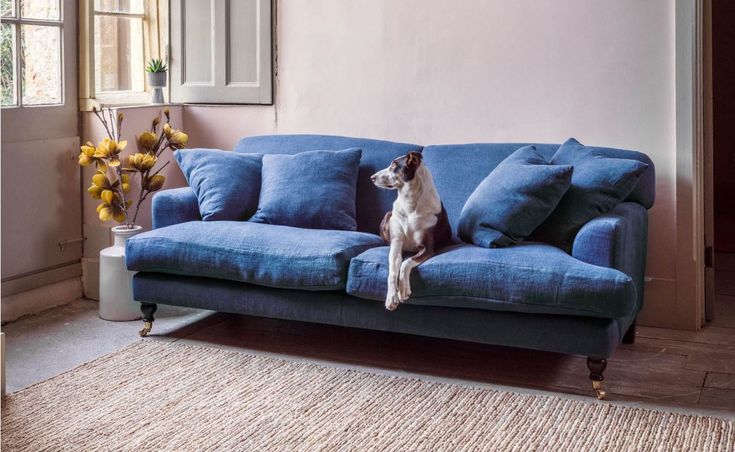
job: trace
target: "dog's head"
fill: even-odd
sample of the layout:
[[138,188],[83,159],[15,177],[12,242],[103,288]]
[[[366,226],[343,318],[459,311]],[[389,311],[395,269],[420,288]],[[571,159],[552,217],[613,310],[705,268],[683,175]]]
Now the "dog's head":
[[422,154],[418,152],[411,152],[395,159],[391,162],[390,166],[372,175],[371,179],[377,187],[387,189],[399,189],[404,185],[412,181],[416,175],[416,173],[422,163]]

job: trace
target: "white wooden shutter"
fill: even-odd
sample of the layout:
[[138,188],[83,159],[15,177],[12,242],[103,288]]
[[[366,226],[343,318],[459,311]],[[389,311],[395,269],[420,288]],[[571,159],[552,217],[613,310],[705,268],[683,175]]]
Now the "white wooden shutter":
[[172,102],[195,103],[217,103],[272,104],[271,43],[271,0],[171,0],[171,56],[170,60],[171,82],[171,98]]

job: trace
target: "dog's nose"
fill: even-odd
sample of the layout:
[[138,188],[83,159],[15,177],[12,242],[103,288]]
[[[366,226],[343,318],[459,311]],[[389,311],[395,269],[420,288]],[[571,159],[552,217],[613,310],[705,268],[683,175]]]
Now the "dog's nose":
[[372,175],[371,178],[372,181],[375,182],[377,178],[377,176],[376,175]]

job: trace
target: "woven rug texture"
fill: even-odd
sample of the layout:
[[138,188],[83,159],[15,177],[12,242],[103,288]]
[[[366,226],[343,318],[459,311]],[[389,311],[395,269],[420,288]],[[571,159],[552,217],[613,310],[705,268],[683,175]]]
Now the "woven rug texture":
[[664,451],[735,451],[735,421],[622,406],[604,402],[515,393],[321,365],[184,344],[144,340],[2,399],[2,451],[79,451],[156,450],[187,451],[218,450],[230,451],[307,450],[401,451],[405,450],[570,451],[619,450]]

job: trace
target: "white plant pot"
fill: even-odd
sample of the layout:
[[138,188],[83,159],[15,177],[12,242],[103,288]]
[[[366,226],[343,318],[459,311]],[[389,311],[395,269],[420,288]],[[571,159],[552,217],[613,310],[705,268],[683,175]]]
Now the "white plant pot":
[[125,259],[125,246],[127,239],[141,232],[142,226],[134,226],[130,228],[126,226],[118,226],[111,228],[115,238],[113,245],[100,251],[99,315],[103,320],[120,321],[128,321],[141,319],[140,303],[133,300],[132,289],[132,279],[135,272],[127,270]]
[[148,72],[148,83],[151,88],[153,88],[152,103],[155,104],[164,104],[163,89],[166,85],[167,77],[167,72],[160,72],[152,73]]

